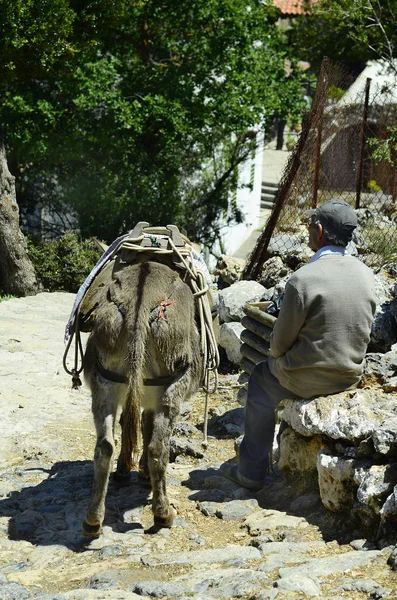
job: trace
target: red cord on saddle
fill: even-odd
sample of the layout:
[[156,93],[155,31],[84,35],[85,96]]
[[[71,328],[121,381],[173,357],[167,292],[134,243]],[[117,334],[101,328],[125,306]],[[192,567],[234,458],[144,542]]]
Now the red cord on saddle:
[[171,301],[166,295],[164,299],[164,300],[161,301],[159,307],[160,305],[159,312],[157,317],[157,321],[158,320],[162,318],[166,318],[164,314],[167,307],[171,305],[176,303],[176,301]]

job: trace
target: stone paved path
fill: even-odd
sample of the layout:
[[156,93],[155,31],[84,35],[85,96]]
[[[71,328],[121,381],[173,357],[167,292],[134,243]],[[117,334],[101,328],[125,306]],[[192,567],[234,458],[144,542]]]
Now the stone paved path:
[[140,487],[133,472],[126,488],[110,484],[103,535],[87,544],[81,537],[80,526],[89,498],[92,475],[92,455],[95,441],[87,390],[71,391],[69,377],[62,371],[63,331],[73,300],[73,295],[56,293],[0,303],[0,402],[1,416],[0,493],[0,600],[80,600],[102,599],[129,600],[143,598],[195,599],[238,598],[255,600],[316,597],[322,599],[397,599],[397,574],[386,564],[392,548],[378,548],[360,536],[360,532],[345,526],[343,516],[334,517],[322,509],[316,494],[296,497],[295,490],[279,480],[270,480],[262,492],[252,495],[218,475],[218,466],[232,456],[234,439],[242,430],[242,410],[235,401],[237,376],[222,376],[218,394],[211,399],[210,444],[206,452],[201,448],[202,396],[186,404],[175,432],[168,474],[169,491],[179,513],[171,530],[153,530],[149,493]]

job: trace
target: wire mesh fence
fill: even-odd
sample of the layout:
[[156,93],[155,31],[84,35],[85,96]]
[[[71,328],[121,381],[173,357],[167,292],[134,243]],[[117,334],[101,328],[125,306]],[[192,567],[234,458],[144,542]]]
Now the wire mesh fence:
[[336,65],[324,59],[311,111],[302,121],[302,131],[285,169],[272,212],[245,269],[244,278],[253,279],[258,277],[271,248],[272,254],[288,253],[301,244],[307,246],[307,229],[304,219],[304,211],[315,207],[332,198],[341,198],[353,206],[357,211],[359,225],[354,236],[354,249],[365,263],[376,269],[392,259],[397,251],[397,168],[394,148],[397,144],[397,82],[388,74],[372,78],[360,77],[353,82],[351,76]]

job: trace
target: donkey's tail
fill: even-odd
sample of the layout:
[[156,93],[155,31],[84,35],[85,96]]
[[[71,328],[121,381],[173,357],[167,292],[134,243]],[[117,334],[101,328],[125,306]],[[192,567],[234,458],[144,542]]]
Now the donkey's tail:
[[137,464],[141,435],[141,400],[144,394],[144,375],[147,339],[149,332],[149,307],[145,306],[145,281],[150,272],[149,262],[140,265],[137,287],[135,291],[136,296],[131,302],[131,310],[127,310],[127,329],[129,333],[127,347],[127,357],[129,378],[125,408],[123,412],[122,439],[123,457],[125,466],[130,470]]

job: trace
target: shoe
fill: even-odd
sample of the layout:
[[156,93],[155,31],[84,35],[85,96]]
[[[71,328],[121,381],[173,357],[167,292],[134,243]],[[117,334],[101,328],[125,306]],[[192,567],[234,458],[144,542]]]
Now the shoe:
[[264,483],[260,481],[252,480],[248,478],[241,474],[239,470],[238,465],[226,465],[221,468],[220,473],[221,475],[239,485],[240,486],[252,491],[258,491],[262,489],[264,485]]

